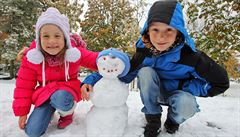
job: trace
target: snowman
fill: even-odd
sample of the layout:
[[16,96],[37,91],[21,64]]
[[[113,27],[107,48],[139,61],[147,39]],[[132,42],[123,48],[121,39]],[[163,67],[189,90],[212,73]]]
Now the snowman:
[[87,126],[87,137],[119,137],[123,136],[128,120],[128,108],[126,104],[126,101],[129,94],[128,88],[127,84],[120,81],[119,78],[124,76],[129,72],[130,64],[129,57],[124,53],[115,49],[111,48],[100,52],[97,60],[97,64],[99,73],[102,77],[93,87],[93,92],[90,93],[90,99],[93,104],[90,110],[87,114],[86,122]]

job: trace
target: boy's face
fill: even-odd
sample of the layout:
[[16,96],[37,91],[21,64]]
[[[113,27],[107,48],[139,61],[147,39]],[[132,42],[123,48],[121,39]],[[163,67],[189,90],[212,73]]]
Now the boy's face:
[[172,27],[164,23],[156,22],[154,22],[150,25],[148,33],[150,37],[150,40],[153,45],[156,49],[160,51],[164,51],[171,47],[174,42],[176,38],[177,34],[178,31]]
[[64,47],[65,46],[64,35],[60,28],[58,26],[50,24],[49,24],[42,26],[42,27],[40,31],[40,40],[42,49],[46,52],[51,55],[57,55]]

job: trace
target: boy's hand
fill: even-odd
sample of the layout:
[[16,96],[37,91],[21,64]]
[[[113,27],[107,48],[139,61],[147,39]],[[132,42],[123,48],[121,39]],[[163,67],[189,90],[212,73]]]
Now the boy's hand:
[[23,130],[25,128],[27,117],[27,115],[23,115],[25,116],[20,116],[19,118],[18,125],[19,123],[19,128]]
[[24,55],[24,52],[29,48],[27,47],[23,47],[18,53],[16,59],[18,62],[22,62],[21,61]]
[[81,88],[81,95],[84,102],[86,100],[87,102],[90,98],[90,92],[93,92],[93,88],[92,85],[88,84],[84,84]]

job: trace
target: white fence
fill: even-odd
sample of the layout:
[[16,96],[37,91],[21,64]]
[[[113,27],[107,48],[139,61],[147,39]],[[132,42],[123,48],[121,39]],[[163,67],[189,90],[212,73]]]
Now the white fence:
[[138,91],[137,82],[137,78],[136,78],[130,83],[129,84],[129,90],[132,91]]

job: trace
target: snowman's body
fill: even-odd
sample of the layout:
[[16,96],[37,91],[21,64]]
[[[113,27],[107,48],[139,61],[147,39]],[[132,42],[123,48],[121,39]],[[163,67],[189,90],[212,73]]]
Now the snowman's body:
[[[126,102],[128,95],[128,86],[117,79],[113,80],[112,78],[111,80],[104,78],[102,78],[102,79],[98,81],[94,87],[94,91],[92,95],[91,96],[91,100],[94,105],[88,113],[87,116],[87,133],[88,137],[119,137],[123,136],[124,131],[127,125],[128,113],[128,108],[126,104]],[[112,87],[111,89],[109,88],[103,88],[106,87]]]
[[[99,72],[103,77],[95,84],[93,88],[93,92],[89,95],[93,105],[91,109],[87,115],[87,137],[119,137],[123,136],[125,129],[127,125],[128,117],[128,108],[126,104],[126,101],[129,94],[128,87],[127,85],[119,80],[117,76],[122,73],[124,67],[124,63],[120,59],[116,58],[108,58],[108,56],[104,56],[104,58],[100,58],[98,62],[98,66]],[[114,72],[110,70],[115,70]]]

